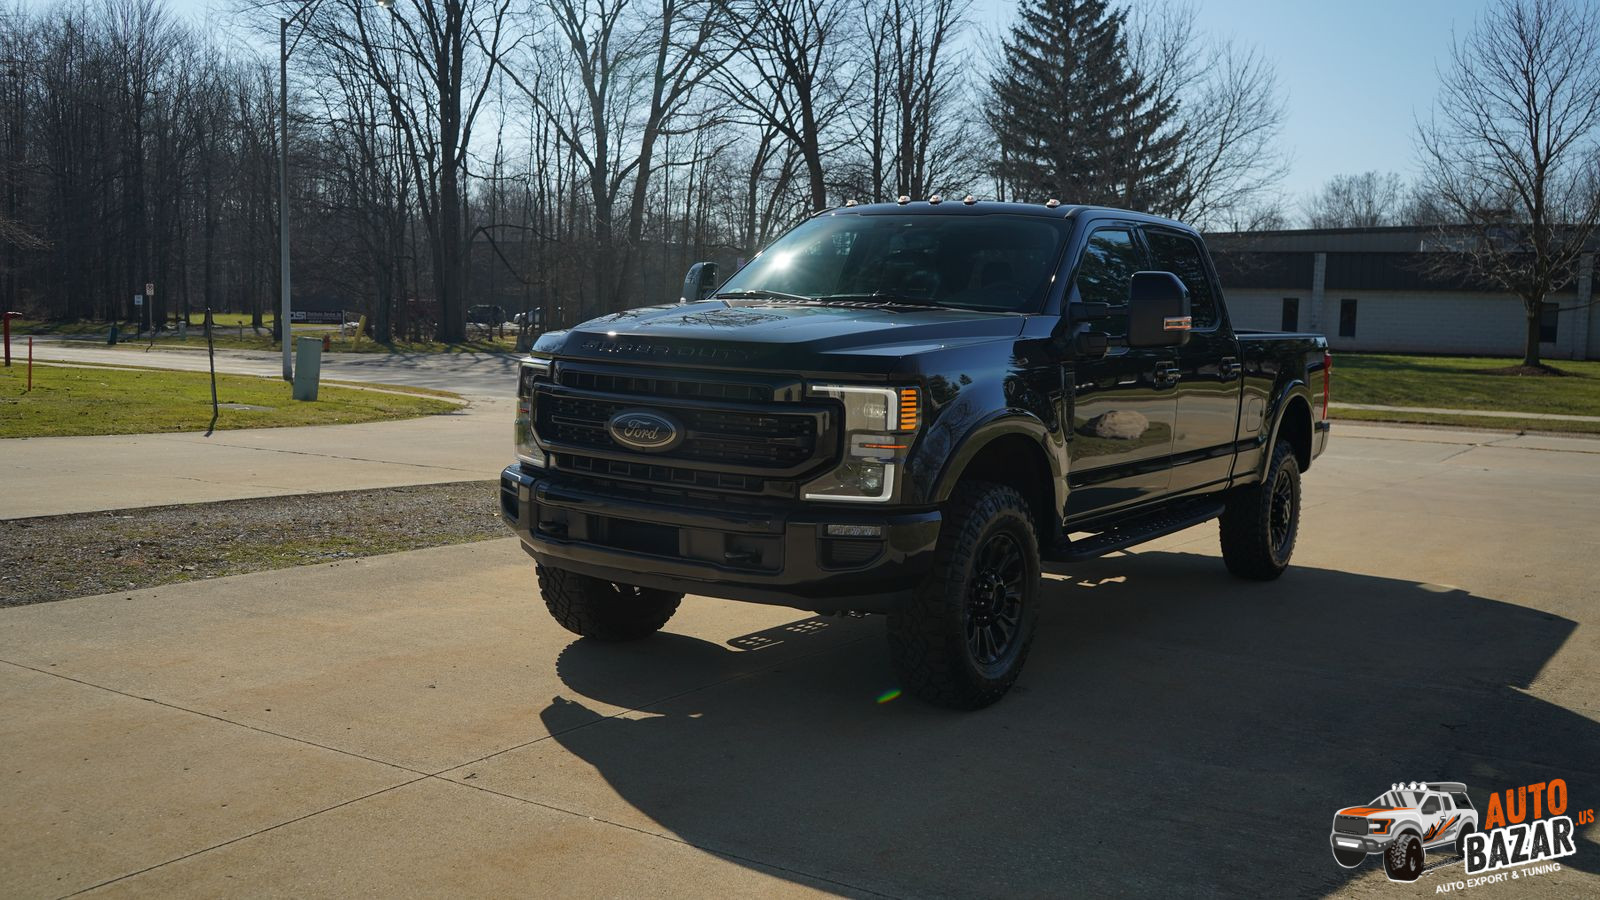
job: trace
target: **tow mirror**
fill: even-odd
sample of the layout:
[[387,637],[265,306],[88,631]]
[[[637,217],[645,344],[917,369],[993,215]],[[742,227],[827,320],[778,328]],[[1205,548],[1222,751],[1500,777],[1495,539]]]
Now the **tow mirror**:
[[698,262],[690,266],[684,279],[680,303],[690,303],[702,301],[713,292],[718,283],[718,265],[714,262]]
[[1171,272],[1146,271],[1134,273],[1131,279],[1128,313],[1127,342],[1130,347],[1179,346],[1186,342],[1192,325],[1188,290],[1180,279]]

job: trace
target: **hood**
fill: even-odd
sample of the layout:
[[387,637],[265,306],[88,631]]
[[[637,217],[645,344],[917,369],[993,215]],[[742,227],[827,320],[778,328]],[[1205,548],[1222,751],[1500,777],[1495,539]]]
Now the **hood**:
[[1401,807],[1377,807],[1361,806],[1348,808],[1339,811],[1338,815],[1365,817],[1380,814],[1408,811],[1413,808]]
[[674,365],[825,371],[848,368],[860,371],[885,371],[902,357],[961,344],[1016,338],[1026,321],[1022,316],[949,309],[714,300],[690,304],[640,308],[604,316],[540,340],[536,349],[565,357]]

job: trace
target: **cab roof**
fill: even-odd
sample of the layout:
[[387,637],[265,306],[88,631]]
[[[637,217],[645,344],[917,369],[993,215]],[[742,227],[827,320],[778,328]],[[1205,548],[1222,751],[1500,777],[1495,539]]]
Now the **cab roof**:
[[816,216],[841,215],[991,215],[996,214],[1023,215],[1059,219],[1099,217],[1103,214],[1118,218],[1168,226],[1191,232],[1196,230],[1181,222],[1140,212],[1104,206],[1061,204],[1053,207],[1043,203],[988,201],[965,202],[962,198],[943,198],[938,204],[928,200],[900,202],[869,203],[841,206],[819,211]]

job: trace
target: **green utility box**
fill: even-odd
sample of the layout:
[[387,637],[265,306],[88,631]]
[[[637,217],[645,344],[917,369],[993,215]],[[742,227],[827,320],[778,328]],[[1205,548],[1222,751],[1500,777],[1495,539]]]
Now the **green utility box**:
[[318,337],[298,337],[296,341],[296,363],[293,381],[293,399],[313,402],[317,399],[320,376],[320,362],[322,343]]

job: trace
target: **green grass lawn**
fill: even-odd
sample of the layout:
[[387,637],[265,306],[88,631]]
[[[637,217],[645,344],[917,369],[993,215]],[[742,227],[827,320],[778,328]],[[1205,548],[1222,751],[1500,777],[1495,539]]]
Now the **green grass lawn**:
[[[1433,357],[1346,353],[1334,355],[1333,398],[1335,402],[1396,406],[1600,416],[1600,361],[1546,360],[1550,364],[1570,374],[1566,377],[1517,376],[1486,373],[1520,363],[1520,359],[1473,357]],[[1338,419],[1464,425],[1486,428],[1600,433],[1600,423],[1578,423],[1543,420],[1448,416],[1419,413],[1392,413],[1380,411],[1336,409],[1333,415]]]
[[[149,433],[205,430],[211,418],[210,382],[207,373],[34,365],[32,392],[26,392],[26,367],[0,368],[0,438]],[[218,401],[266,408],[262,409],[220,409],[217,429],[343,424],[414,417],[454,411],[459,405],[435,396],[406,395],[323,385],[315,402],[293,401],[289,384],[276,379],[220,374],[217,379]]]

